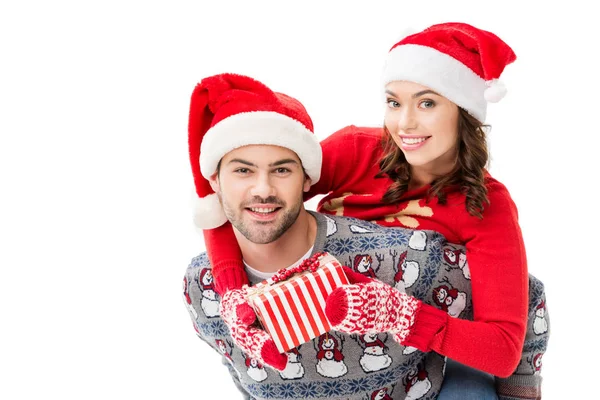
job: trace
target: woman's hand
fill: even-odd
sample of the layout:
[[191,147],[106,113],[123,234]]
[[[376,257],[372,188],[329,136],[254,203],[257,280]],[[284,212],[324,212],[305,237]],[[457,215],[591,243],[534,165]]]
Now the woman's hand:
[[413,324],[416,313],[420,305],[420,301],[378,280],[371,280],[366,282],[342,286],[334,290],[327,298],[325,312],[334,329],[338,331],[350,334],[360,334],[390,332],[394,335],[394,339],[401,343],[408,335]]

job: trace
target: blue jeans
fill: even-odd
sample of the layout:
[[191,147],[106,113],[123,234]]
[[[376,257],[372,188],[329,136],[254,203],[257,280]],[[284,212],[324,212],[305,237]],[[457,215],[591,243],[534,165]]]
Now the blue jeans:
[[466,366],[448,358],[445,373],[444,381],[439,395],[436,400],[498,400],[495,388],[495,384],[494,377],[489,374]]

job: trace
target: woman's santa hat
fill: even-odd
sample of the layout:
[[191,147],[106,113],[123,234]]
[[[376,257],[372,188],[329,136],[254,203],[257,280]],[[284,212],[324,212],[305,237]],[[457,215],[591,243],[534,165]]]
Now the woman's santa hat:
[[199,229],[211,229],[223,225],[227,220],[219,200],[210,185],[209,178],[217,172],[217,167],[222,157],[234,149],[248,145],[274,145],[287,148],[295,152],[301,161],[303,167],[314,185],[320,178],[322,154],[321,147],[314,133],[312,121],[302,104],[295,99],[284,94],[271,91],[267,86],[249,77],[235,74],[220,74],[203,79],[194,89],[191,98],[188,133],[190,159],[195,183],[197,198],[194,214],[194,222]]
[[479,29],[464,23],[442,23],[430,27],[421,32],[404,37],[392,47],[388,55],[383,75],[383,86],[393,81],[411,81],[430,88],[467,111],[481,122],[485,122],[487,103],[500,101],[506,93],[506,89],[499,78],[505,67],[517,58],[510,47],[493,33]]

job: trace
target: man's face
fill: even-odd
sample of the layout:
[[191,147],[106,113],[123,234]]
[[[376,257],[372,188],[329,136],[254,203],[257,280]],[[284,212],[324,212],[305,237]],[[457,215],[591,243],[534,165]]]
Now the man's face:
[[300,161],[296,153],[286,148],[270,145],[249,145],[234,150],[226,154],[221,160],[219,173],[210,180],[211,186],[220,198],[226,217],[245,238],[256,244],[268,244],[280,238],[295,222],[303,206],[303,193],[310,188],[310,179],[306,178]]

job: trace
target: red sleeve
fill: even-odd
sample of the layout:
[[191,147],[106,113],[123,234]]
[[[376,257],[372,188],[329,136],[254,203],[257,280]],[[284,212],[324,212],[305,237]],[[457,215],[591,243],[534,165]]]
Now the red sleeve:
[[[471,275],[473,314],[473,321],[448,317],[444,327],[434,336],[430,345],[432,350],[462,363],[500,377],[509,377],[518,366],[525,337],[528,305],[528,275],[525,250],[516,207],[505,187],[497,182],[488,186],[490,205],[485,209],[482,220],[465,213],[457,222],[461,228]],[[419,324],[418,317],[414,324]]]
[[217,228],[209,230],[204,230],[204,238],[208,256],[212,267],[212,273],[214,278],[216,291],[222,295],[228,290],[240,288],[244,284],[248,284],[248,278],[243,264],[241,251],[231,225],[228,221],[227,223]]
[[320,142],[323,151],[321,175],[319,181],[312,185],[309,191],[304,194],[304,200],[307,201],[316,195],[327,194],[332,191],[337,192],[348,179],[352,173],[352,169],[342,167],[345,165],[353,165],[355,156],[355,137],[357,129],[355,126],[348,126],[335,132]]

